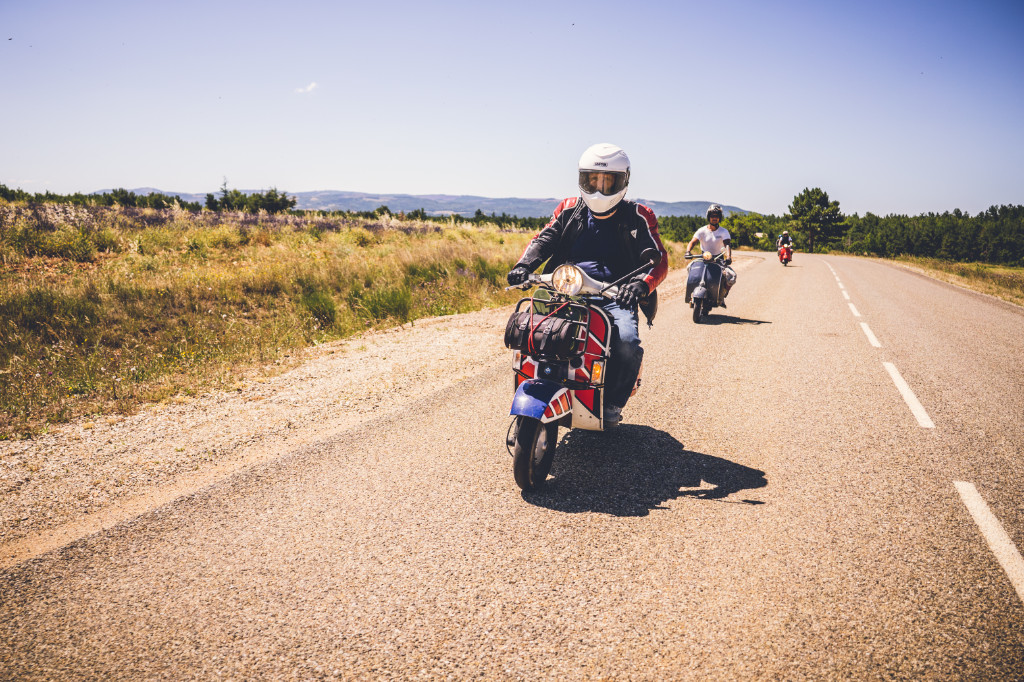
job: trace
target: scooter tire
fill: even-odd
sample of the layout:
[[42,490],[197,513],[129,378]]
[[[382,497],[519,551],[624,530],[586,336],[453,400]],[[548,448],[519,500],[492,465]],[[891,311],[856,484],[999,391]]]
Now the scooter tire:
[[700,323],[704,308],[704,299],[695,299],[693,307],[693,323]]
[[518,486],[524,491],[535,491],[543,486],[552,467],[557,440],[558,425],[554,422],[543,424],[539,420],[528,417],[519,416],[513,449],[513,475]]

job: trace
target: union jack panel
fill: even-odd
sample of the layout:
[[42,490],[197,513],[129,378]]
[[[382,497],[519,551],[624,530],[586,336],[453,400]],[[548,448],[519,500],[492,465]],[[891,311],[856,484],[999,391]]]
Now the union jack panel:
[[563,388],[552,398],[547,407],[541,420],[542,424],[558,420],[572,411],[573,400],[570,390]]
[[[589,332],[583,358],[583,365],[575,371],[575,380],[580,381],[591,381],[593,364],[597,360],[606,359],[610,352],[610,337],[612,326],[610,319],[604,311],[596,306],[589,309],[588,328]],[[593,430],[602,430],[603,404],[604,387],[573,391],[574,397],[572,427]]]

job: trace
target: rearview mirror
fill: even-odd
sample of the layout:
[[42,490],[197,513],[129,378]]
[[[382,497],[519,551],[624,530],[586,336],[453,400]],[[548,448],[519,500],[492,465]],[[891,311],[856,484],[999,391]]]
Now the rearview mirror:
[[641,254],[641,260],[647,261],[652,265],[657,265],[660,263],[662,256],[661,252],[656,249],[651,248],[644,250]]

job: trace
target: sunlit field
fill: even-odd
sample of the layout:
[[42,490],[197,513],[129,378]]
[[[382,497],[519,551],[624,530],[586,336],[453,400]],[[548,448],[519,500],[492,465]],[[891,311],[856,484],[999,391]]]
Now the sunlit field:
[[377,219],[202,213],[171,210],[83,208],[5,204],[0,209],[0,438],[20,437],[85,413],[130,412],[140,403],[232,384],[241,368],[272,366],[295,349],[338,339],[373,328],[400,325],[424,317],[446,315],[512,302],[518,294],[503,291],[506,275],[532,234],[501,230],[494,224],[456,225],[443,222],[405,221],[386,214]]

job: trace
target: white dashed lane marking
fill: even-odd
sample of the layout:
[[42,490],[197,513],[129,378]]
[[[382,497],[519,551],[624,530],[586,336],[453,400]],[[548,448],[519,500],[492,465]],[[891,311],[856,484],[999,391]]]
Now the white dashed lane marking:
[[861,322],[860,325],[872,346],[878,348],[882,347],[880,343],[867,324],[868,323]]
[[900,374],[895,365],[889,362],[883,362],[883,364],[920,425],[922,428],[935,428],[934,422],[933,422],[907,383]]
[[972,483],[966,482],[954,482],[954,485],[998,562],[1009,578],[1019,598],[1024,602],[1024,560],[1009,536]]
[[[934,423],[914,393],[893,364],[889,362],[883,362],[884,366],[921,427],[926,428],[936,428]],[[860,318],[861,314],[856,307],[850,300],[850,295],[836,274],[836,280],[849,307],[853,317]],[[870,344],[876,348],[881,348],[881,344],[866,322],[861,322],[860,325]],[[829,264],[829,268],[835,275],[835,272]]]

